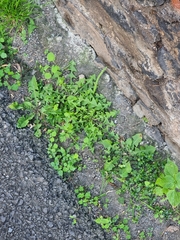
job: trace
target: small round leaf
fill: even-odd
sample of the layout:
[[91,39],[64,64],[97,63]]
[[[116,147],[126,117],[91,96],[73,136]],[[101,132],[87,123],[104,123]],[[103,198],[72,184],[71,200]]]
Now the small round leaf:
[[2,54],[1,52],[1,58],[5,59],[6,57],[7,59],[7,54],[3,52]]
[[50,51],[47,55],[47,59],[49,62],[53,62],[55,59],[55,55],[51,52]]
[[49,73],[45,73],[44,76],[47,80],[51,78],[51,74]]

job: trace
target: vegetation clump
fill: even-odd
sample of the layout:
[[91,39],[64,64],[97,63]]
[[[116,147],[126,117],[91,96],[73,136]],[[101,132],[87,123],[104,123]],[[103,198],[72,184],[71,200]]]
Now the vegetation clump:
[[[51,64],[44,66],[40,66],[40,70],[42,74],[42,79],[38,79],[34,75],[28,84],[29,95],[22,104],[15,102],[10,105],[11,109],[25,109],[27,114],[19,118],[17,125],[20,128],[25,127],[33,121],[33,127],[35,132],[35,136],[40,137],[42,132],[46,132],[49,141],[48,150],[48,154],[54,160],[51,164],[58,172],[61,177],[66,173],[69,173],[81,168],[80,162],[79,151],[86,148],[89,148],[91,152],[94,152],[94,144],[102,140],[107,133],[114,124],[111,119],[113,117],[117,114],[115,110],[108,111],[111,103],[107,101],[103,95],[96,92],[98,80],[105,70],[103,70],[97,78],[94,74],[88,78],[82,78],[75,81],[75,75],[76,70],[74,61],[71,61],[65,70],[67,74],[63,75],[62,71],[59,66],[54,64],[55,58],[54,53],[50,52],[47,55],[47,59]],[[79,136],[83,132],[84,136],[83,141]]]
[[[81,153],[84,149],[88,149],[93,154],[98,144],[100,150],[98,162],[101,166],[101,173],[107,182],[118,186],[117,193],[121,204],[125,203],[127,193],[130,198],[131,211],[128,216],[133,217],[133,221],[137,222],[143,207],[147,207],[154,211],[156,215],[165,217],[169,216],[173,213],[165,208],[159,206],[156,196],[157,192],[158,178],[166,162],[157,159],[155,146],[142,144],[142,134],[138,133],[131,137],[125,140],[121,140],[120,136],[113,130],[115,125],[112,119],[118,115],[116,110],[112,109],[111,104],[103,95],[97,92],[98,81],[106,69],[102,70],[98,76],[92,75],[87,78],[78,78],[76,74],[76,65],[74,61],[71,61],[68,66],[62,69],[55,63],[55,55],[47,50],[45,51],[48,64],[39,66],[40,74],[34,75],[28,84],[29,97],[28,95],[22,103],[14,102],[8,106],[14,110],[24,110],[25,114],[20,117],[17,123],[19,129],[30,125],[34,130],[35,136],[40,137],[44,133],[48,140],[48,152],[49,156],[52,160],[51,165],[58,173],[61,177],[65,177],[77,170],[81,171],[84,166],[82,164]],[[79,203],[84,206],[94,205],[95,207],[101,206],[101,199],[105,193],[98,196],[92,196],[90,191],[86,191],[82,185],[75,190]],[[119,231],[126,230],[126,238],[130,240],[130,233],[127,227],[121,228],[123,219],[119,223],[114,225],[114,220],[101,216],[96,221],[105,229],[110,228],[114,233],[114,239],[118,239]]]
[[5,31],[9,33],[14,29],[16,29],[16,31],[20,31],[26,26],[24,25],[28,26],[28,32],[31,33],[32,31],[32,25],[35,25],[32,16],[36,14],[38,9],[39,9],[37,3],[36,5],[34,1],[28,0],[30,1],[24,0],[0,0],[0,21],[1,25],[0,30],[1,33]]

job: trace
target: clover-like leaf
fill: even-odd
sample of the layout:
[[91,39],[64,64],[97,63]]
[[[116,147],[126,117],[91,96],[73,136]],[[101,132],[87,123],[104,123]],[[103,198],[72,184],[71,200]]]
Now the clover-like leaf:
[[54,53],[50,52],[47,54],[47,59],[50,63],[51,62],[55,61],[55,57]]
[[4,52],[2,52],[0,56],[2,56],[0,57],[4,59],[7,58],[7,54]]

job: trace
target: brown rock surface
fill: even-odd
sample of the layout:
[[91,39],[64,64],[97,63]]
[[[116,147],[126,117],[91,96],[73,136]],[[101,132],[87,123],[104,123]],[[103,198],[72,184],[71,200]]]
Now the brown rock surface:
[[180,11],[173,8],[170,4],[162,0],[145,1],[125,0],[72,0],[68,1],[62,0],[56,0],[56,6],[66,21],[72,28],[76,34],[80,35],[82,39],[86,40],[88,44],[92,46],[95,51],[100,62],[108,67],[108,71],[115,81],[117,85],[132,102],[134,105],[140,98],[144,106],[142,109],[145,109],[144,115],[151,118],[151,122],[159,127],[165,136],[167,136],[172,146],[177,145],[175,149],[180,147],[180,73]]

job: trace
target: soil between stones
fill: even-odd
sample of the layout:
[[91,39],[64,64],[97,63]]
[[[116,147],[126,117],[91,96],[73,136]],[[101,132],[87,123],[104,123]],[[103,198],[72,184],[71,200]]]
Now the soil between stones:
[[[101,210],[84,208],[78,205],[74,192],[74,186],[81,184],[88,186],[93,183],[95,187],[94,191],[97,192],[102,188],[102,181],[98,166],[91,161],[91,155],[87,152],[82,152],[83,160],[86,164],[87,168],[81,172],[75,173],[72,179],[64,182],[50,166],[48,157],[46,152],[47,142],[43,139],[38,139],[33,136],[33,132],[29,129],[16,129],[16,123],[19,113],[11,111],[8,107],[8,104],[15,100],[22,100],[27,93],[26,88],[26,83],[30,77],[26,74],[24,85],[17,93],[8,92],[5,88],[0,88],[0,167],[1,171],[0,180],[0,240],[14,240],[18,239],[25,240],[46,240],[105,239],[112,239],[112,236],[103,231],[94,221],[95,218]],[[96,63],[96,55],[92,48],[84,43],[78,36],[74,35],[70,28],[63,22],[54,5],[49,3],[45,5],[46,1],[41,1],[41,5],[43,9],[43,15],[36,20],[38,27],[30,37],[26,46],[17,37],[14,44],[19,50],[18,57],[20,62],[32,69],[37,61],[43,64],[45,61],[44,51],[46,48],[54,52],[57,57],[57,61],[60,66],[64,66],[71,59],[75,59],[78,65],[79,74],[88,75],[94,73],[99,73],[101,70]],[[99,91],[105,95],[113,103],[113,107],[121,111],[116,120],[116,128],[120,135],[127,137],[139,132],[152,137],[160,148],[164,148],[165,144],[160,134],[157,129],[146,125],[134,115],[130,103],[116,87],[108,75],[105,73],[99,85]],[[145,239],[161,240],[159,239],[180,239],[179,231],[173,233],[165,232],[167,227],[174,223],[170,222],[160,223],[153,218],[153,214],[149,211],[145,211],[143,216],[140,220],[139,225],[131,224],[132,239],[138,239],[139,232],[149,229],[153,229],[153,236]],[[116,213],[122,214],[123,210],[119,205],[114,192],[111,186],[104,186],[109,193],[108,196],[110,200],[107,213],[113,216]],[[70,216],[74,216],[77,220],[77,224],[73,225]],[[29,75],[33,74],[30,70]],[[121,239],[125,239],[123,235]]]

